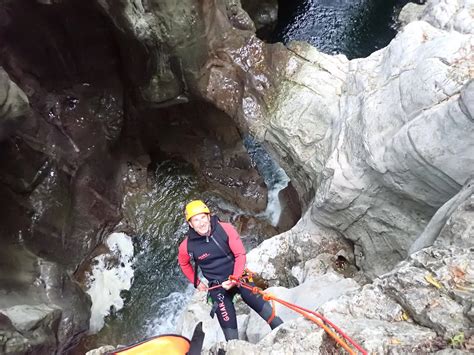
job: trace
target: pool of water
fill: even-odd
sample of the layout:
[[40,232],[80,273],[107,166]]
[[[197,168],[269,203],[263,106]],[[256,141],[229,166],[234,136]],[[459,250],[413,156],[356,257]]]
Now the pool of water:
[[349,59],[369,56],[373,52],[386,46],[397,33],[395,17],[401,7],[409,1],[401,0],[300,0],[296,1],[279,1],[278,23],[272,40],[287,43],[293,40],[300,40],[308,42],[327,54],[345,54]]

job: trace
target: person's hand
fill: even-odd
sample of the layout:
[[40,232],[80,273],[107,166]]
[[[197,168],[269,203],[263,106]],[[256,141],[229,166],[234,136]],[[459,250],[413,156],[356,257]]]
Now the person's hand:
[[206,285],[202,282],[200,282],[197,287],[198,291],[207,291],[207,285]]
[[230,280],[228,280],[224,281],[221,285],[223,289],[228,290],[235,286],[235,282]]

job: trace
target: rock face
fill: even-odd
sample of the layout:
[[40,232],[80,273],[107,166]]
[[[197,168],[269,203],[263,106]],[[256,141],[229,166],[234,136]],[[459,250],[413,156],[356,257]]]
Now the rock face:
[[[319,226],[312,221],[309,212],[291,230],[264,241],[259,246],[248,253],[247,260],[248,268],[261,276],[271,285],[279,285],[287,287],[292,287],[297,286],[299,282],[297,277],[293,274],[292,270],[298,267],[303,270],[305,263],[324,253],[329,254],[334,261],[338,254],[348,255],[352,255],[352,250],[350,245],[339,237],[338,234],[326,228]],[[327,265],[324,270],[325,272],[330,265]]]
[[[410,247],[409,253],[411,254],[420,250],[425,247],[431,246],[436,240],[439,244],[450,245],[456,245],[460,247],[472,247],[474,232],[472,229],[472,207],[474,192],[474,179],[470,179],[460,192],[442,206],[436,213],[430,221],[423,232]],[[456,229],[446,226],[455,222]]]
[[446,340],[461,333],[469,337],[473,322],[470,310],[473,293],[466,285],[472,285],[473,270],[472,265],[473,256],[471,251],[455,248],[432,247],[414,254],[408,261],[404,262],[393,271],[376,280],[372,285],[365,286],[361,292],[352,296],[344,296],[336,301],[332,301],[323,306],[322,310],[327,317],[337,324],[343,325],[350,334],[357,334],[362,346],[371,351],[387,353],[391,351],[408,352],[424,352],[446,347]]
[[455,1],[447,0],[432,0],[427,2],[426,8],[421,15],[421,18],[436,27],[439,28],[450,31],[454,30],[463,33],[474,34],[474,25],[472,21],[474,8],[474,3],[470,0],[459,0]]
[[[356,243],[356,254],[360,266],[372,274],[380,274],[390,270],[395,263],[407,255],[407,250],[437,209],[458,192],[472,171],[474,148],[469,138],[474,128],[471,115],[473,101],[468,99],[473,89],[469,64],[472,60],[468,49],[472,44],[472,37],[459,34],[442,32],[423,22],[409,24],[387,48],[375,53],[366,60],[352,61],[342,102],[342,126],[332,153],[327,162],[323,174],[324,178],[316,193],[316,202],[313,208],[313,217],[321,223],[339,230]],[[437,89],[439,81],[444,83],[442,91]],[[376,261],[383,260],[383,265]]]
[[241,209],[256,214],[264,211],[267,204],[267,190],[263,179],[259,174],[252,162],[243,144],[242,137],[237,128],[230,117],[224,113],[205,103],[190,102],[166,108],[141,110],[138,115],[141,122],[140,134],[145,150],[151,153],[152,160],[167,159],[177,159],[184,160],[190,163],[198,174],[203,185],[207,186],[207,190],[214,192],[231,201]]
[[[219,57],[208,59],[209,72],[200,79],[201,94],[234,118],[238,124],[267,145],[288,173],[302,201],[303,209],[311,204],[312,218],[319,223],[336,230],[355,243],[357,263],[373,277],[388,271],[407,255],[408,249],[439,207],[456,194],[472,172],[474,149],[471,138],[473,132],[472,117],[472,35],[441,31],[424,22],[415,22],[405,27],[389,46],[364,59],[348,61],[343,56],[333,57],[324,55],[308,45],[301,43],[289,44],[288,50],[278,45],[265,45],[250,35],[240,40],[220,42]],[[213,26],[232,35],[236,30],[215,22]]]
[[[1,70],[1,130],[6,119],[20,121],[2,137],[0,164],[0,232],[1,236],[0,311],[7,328],[0,327],[2,335],[0,352],[10,354],[36,353],[40,354],[67,353],[88,330],[91,304],[89,298],[73,279],[73,272],[120,217],[122,161],[113,162],[113,150],[121,132],[123,121],[123,87],[118,79],[116,50],[107,25],[91,4],[76,1],[52,5],[26,1],[16,1],[3,3],[0,16],[1,63],[8,76]],[[84,22],[90,25],[79,30]],[[16,84],[6,81],[10,77]],[[67,28],[76,29],[68,33]]]
[[0,275],[1,286],[0,293],[0,318],[2,319],[0,329],[0,351],[4,354],[32,353],[47,354],[58,352],[65,352],[75,345],[79,340],[80,336],[88,330],[91,303],[89,298],[76,282],[59,266],[55,263],[39,258],[21,246],[4,245],[0,253],[2,264]]

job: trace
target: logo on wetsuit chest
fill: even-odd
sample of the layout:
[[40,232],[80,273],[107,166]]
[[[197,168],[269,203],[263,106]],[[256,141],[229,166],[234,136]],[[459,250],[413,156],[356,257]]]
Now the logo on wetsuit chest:
[[199,260],[203,260],[209,256],[210,256],[210,254],[206,252],[206,253],[203,254],[198,257]]

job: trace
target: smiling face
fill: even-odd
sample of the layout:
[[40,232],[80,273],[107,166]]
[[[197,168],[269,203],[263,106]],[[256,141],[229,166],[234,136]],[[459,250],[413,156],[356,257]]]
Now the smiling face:
[[206,213],[200,213],[190,218],[188,222],[191,228],[193,228],[199,235],[204,236],[208,236],[210,233],[211,228],[210,219],[210,215]]

